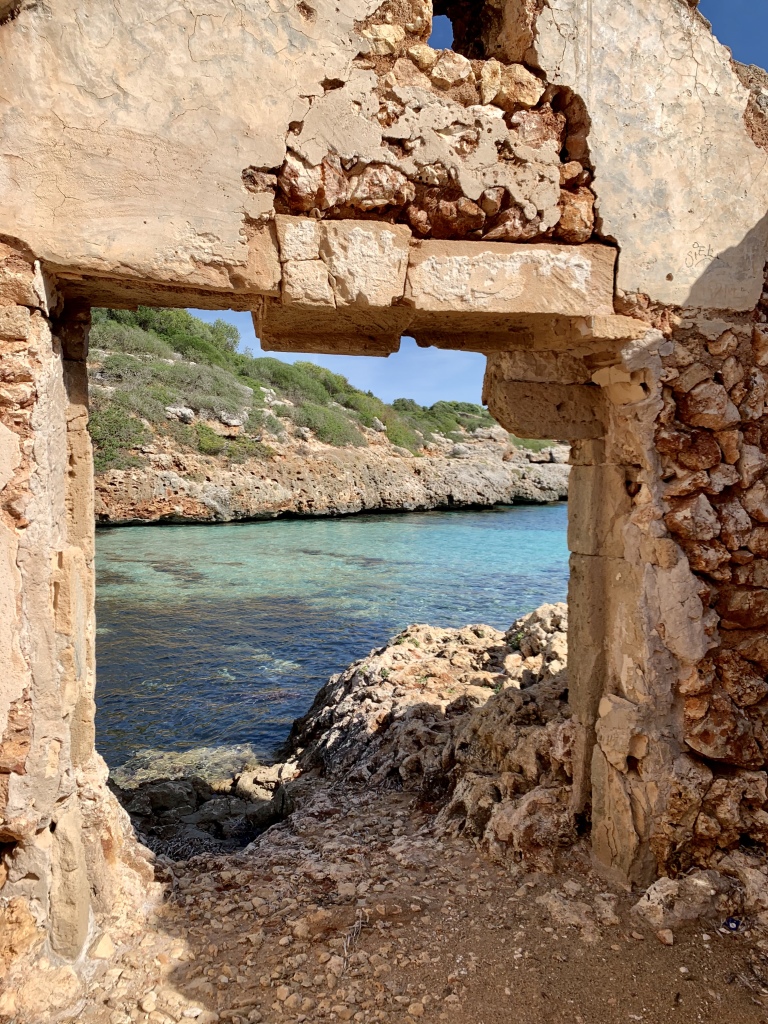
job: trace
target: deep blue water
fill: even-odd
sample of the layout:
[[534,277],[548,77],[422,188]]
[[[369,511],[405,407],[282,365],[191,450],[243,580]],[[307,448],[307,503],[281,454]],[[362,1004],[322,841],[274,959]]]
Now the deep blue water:
[[359,516],[344,519],[284,520],[215,526],[134,527],[99,531],[97,538],[97,745],[113,769],[141,751],[166,751],[201,763],[215,749],[235,747],[265,758],[286,737],[293,719],[305,712],[326,679],[415,621],[451,627],[480,622],[506,629],[515,618],[546,601],[565,600],[567,587],[566,508],[565,504],[471,511]]

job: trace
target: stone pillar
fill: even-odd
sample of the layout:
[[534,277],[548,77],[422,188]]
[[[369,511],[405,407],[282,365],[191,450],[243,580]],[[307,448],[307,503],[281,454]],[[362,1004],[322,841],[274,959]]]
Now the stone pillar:
[[0,247],[0,334],[2,349],[0,404],[0,458],[2,579],[0,587],[0,655],[5,667],[0,684],[0,732],[3,752],[0,767],[0,840],[3,844],[3,864],[0,876],[0,914],[12,915],[27,939],[15,952],[20,956],[44,939],[50,926],[53,865],[57,859],[54,816],[69,803],[75,784],[68,773],[69,733],[65,717],[69,695],[62,690],[55,610],[57,582],[61,572],[60,556],[65,546],[65,503],[67,456],[66,398],[61,357],[51,333],[45,289],[38,269],[29,254],[5,245]]
[[[30,253],[0,244],[0,644],[4,672],[0,676],[0,926],[8,950],[0,971],[22,971],[25,958],[48,949],[63,961],[77,961],[95,930],[144,902],[152,873],[141,858],[126,817],[106,787],[106,768],[94,748],[95,627],[94,614],[94,526],[91,448],[88,433],[86,354],[89,311],[80,307],[66,307],[54,318],[41,273]],[[23,972],[14,986],[28,1009],[51,994],[30,990],[34,980]],[[63,1001],[75,998],[80,982],[75,972],[47,981],[60,987]],[[0,1012],[13,1012],[11,988],[0,999]]]
[[675,711],[674,683],[706,650],[707,642],[696,584],[685,558],[665,527],[655,430],[662,412],[661,355],[669,345],[658,331],[644,330],[641,338],[613,340],[610,346],[583,338],[579,347],[527,357],[525,353],[498,353],[490,355],[484,396],[494,417],[517,435],[572,441],[572,471],[569,495],[569,546],[572,554],[569,599],[569,697],[578,729],[574,765],[572,814],[591,814],[593,851],[603,871],[638,884],[652,881],[659,870],[651,839],[654,829],[664,814],[681,750],[680,726]]

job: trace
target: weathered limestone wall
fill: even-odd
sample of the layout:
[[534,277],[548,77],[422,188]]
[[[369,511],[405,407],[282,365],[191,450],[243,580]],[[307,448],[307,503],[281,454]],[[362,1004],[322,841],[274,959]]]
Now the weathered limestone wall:
[[489,353],[486,400],[501,423],[519,433],[573,440],[570,699],[579,732],[572,814],[591,814],[594,853],[602,866],[636,882],[717,859],[743,836],[766,843],[766,559],[765,314],[760,304],[768,252],[768,140],[760,76],[737,70],[688,0],[487,0],[469,5],[443,0],[466,55],[426,48],[432,10],[427,0],[317,0],[311,5],[208,0],[202,12],[189,1],[48,3],[0,4],[0,231],[29,245],[61,298],[47,296],[42,274],[24,246],[4,249],[0,278],[2,546],[5,584],[0,590],[0,651],[10,669],[0,683],[1,911],[12,935],[6,963],[44,947],[66,998],[79,984],[71,968],[92,933],[129,899],[137,904],[142,870],[93,748],[93,597],[90,474],[83,361],[88,305],[146,302],[253,310],[262,339],[273,349],[388,354],[407,329],[420,343]]
[[209,0],[202,13],[188,0],[152,0],[151,4],[51,1],[20,4],[18,15],[0,26],[0,67],[5,85],[0,104],[0,224],[90,297],[114,301],[117,281],[126,300],[177,301],[250,309],[255,295],[277,295],[279,278],[273,238],[264,223],[275,210],[345,219],[373,218],[407,223],[417,237],[582,241],[592,233],[592,192],[597,196],[597,233],[621,248],[619,291],[671,304],[747,310],[759,299],[768,203],[768,167],[744,125],[750,95],[702,17],[684,0],[553,0],[545,5],[514,0],[442,5],[456,18],[457,43],[470,57],[426,48],[432,13],[430,0],[326,0],[267,9],[258,1]]
[[685,743],[695,757],[685,772],[686,784],[677,795],[677,828],[659,828],[654,838],[659,854],[679,869],[718,858],[744,836],[763,846],[768,838],[766,810],[768,749],[768,698],[766,637],[768,598],[766,567],[768,441],[766,411],[766,308],[763,301],[752,316],[698,317],[673,317],[671,351],[664,357],[664,406],[656,434],[664,497],[666,526],[684,551],[695,577],[707,650],[678,682],[675,698]]
[[593,342],[583,351],[551,352],[535,361],[513,352],[490,355],[485,397],[493,414],[510,430],[557,429],[575,438],[570,489],[569,544],[571,549],[570,644],[577,656],[569,666],[571,708],[579,724],[573,811],[578,814],[591,802],[594,852],[598,862],[625,878],[645,883],[660,873],[684,872],[694,866],[715,866],[746,837],[761,847],[767,842],[768,694],[766,640],[768,621],[766,446],[766,314],[761,304],[753,314],[704,314],[697,310],[649,312],[646,334],[620,343],[612,366]]
[[[4,666],[0,688],[0,920],[2,935],[0,1013],[12,1014],[17,995],[30,1011],[57,1001],[67,1006],[79,993],[80,980],[69,964],[79,958],[90,936],[125,915],[128,899],[145,902],[152,872],[139,856],[127,818],[106,788],[106,767],[94,749],[94,609],[92,461],[87,428],[87,387],[84,357],[89,315],[69,315],[52,322],[47,289],[38,265],[23,251],[4,244],[0,248],[0,536],[3,570],[0,650]],[[22,974],[27,955],[47,953],[50,972],[43,978]]]

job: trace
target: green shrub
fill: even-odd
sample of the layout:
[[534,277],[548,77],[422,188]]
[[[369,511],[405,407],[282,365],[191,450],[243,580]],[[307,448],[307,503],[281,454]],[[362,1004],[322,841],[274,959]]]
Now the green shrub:
[[326,406],[330,399],[330,395],[319,379],[306,369],[307,363],[290,364],[271,357],[264,357],[253,361],[253,377],[280,392],[285,396],[298,402],[307,401]]
[[514,435],[510,435],[510,442],[513,446],[530,450],[536,452],[538,452],[547,447],[557,442],[551,440],[529,439],[524,439],[518,438]]
[[239,464],[251,459],[266,460],[272,458],[276,453],[274,448],[267,444],[246,435],[242,435],[228,442],[225,452],[230,461]]
[[309,402],[295,408],[293,415],[294,422],[299,426],[309,428],[321,442],[340,447],[347,446],[361,446],[366,444],[365,439],[349,419],[337,410]]
[[96,405],[91,412],[89,427],[94,446],[94,468],[99,473],[111,468],[126,468],[141,464],[141,460],[129,455],[129,451],[149,442],[151,436],[142,423],[123,408],[115,404],[102,406]]
[[[367,444],[357,425],[372,427],[375,419],[383,421],[390,442],[416,453],[438,432],[454,441],[479,426],[489,427],[494,421],[482,406],[461,402],[439,402],[427,408],[410,399],[401,398],[388,405],[369,392],[358,390],[343,376],[304,360],[291,364],[272,357],[253,358],[250,352],[237,351],[239,335],[236,329],[221,319],[209,325],[183,310],[140,307],[136,310],[93,310],[93,344],[110,352],[96,372],[96,381],[116,389],[110,404],[120,407],[123,416],[142,418],[186,447],[238,461],[251,457],[249,444],[259,444],[252,435],[261,428],[284,438],[284,418],[309,428],[323,442],[338,446]],[[249,411],[248,434],[228,441],[206,426],[203,431],[165,419],[166,406],[184,405],[203,415]],[[293,401],[293,406],[266,407],[261,387],[273,389],[279,398]],[[514,441],[522,446],[538,449],[549,442]],[[169,362],[175,352],[185,357]],[[264,454],[255,449],[255,458]]]
[[207,345],[225,355],[236,352],[240,339],[238,328],[219,318],[212,324],[208,324],[182,309],[154,308],[139,306],[137,310],[118,310],[96,309],[92,310],[92,319],[95,327],[112,322],[141,329],[167,339],[179,352],[178,343],[194,346],[197,342],[202,352]]
[[400,447],[405,448],[415,453],[419,452],[423,447],[423,441],[407,423],[401,420],[395,420],[387,424],[387,437],[391,443]]
[[227,439],[221,436],[209,426],[203,423],[198,423],[195,428],[197,433],[198,449],[202,454],[215,456],[221,454],[225,449],[227,445]]
[[134,327],[111,320],[105,320],[95,323],[91,330],[90,341],[91,347],[135,354],[144,354],[162,358],[171,358],[173,354],[173,348],[167,341],[138,327]]
[[159,426],[159,432],[164,435],[172,438],[175,443],[180,446],[193,451],[198,451],[198,438],[196,429],[192,426],[174,419],[172,420],[166,420]]
[[372,427],[374,418],[378,418],[384,423],[389,410],[382,401],[377,398],[369,396],[359,391],[355,391],[344,395],[343,405],[357,412],[362,423],[368,427]]
[[263,416],[262,425],[266,430],[276,436],[284,436],[285,432],[284,425],[271,413],[267,413]]

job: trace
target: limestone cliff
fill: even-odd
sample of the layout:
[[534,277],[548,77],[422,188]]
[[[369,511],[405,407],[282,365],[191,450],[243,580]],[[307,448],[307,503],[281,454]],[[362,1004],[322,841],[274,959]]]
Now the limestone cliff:
[[519,441],[500,427],[480,404],[442,400],[427,408],[406,397],[389,404],[355,387],[345,378],[311,362],[288,363],[239,351],[239,331],[222,320],[210,325],[184,311],[141,308],[136,311],[96,310],[91,332],[88,365],[91,434],[95,451],[97,520],[103,523],[171,521],[221,521],[282,515],[336,515],[368,511],[485,506],[516,501],[550,502],[567,497],[569,448],[540,441]]
[[250,460],[242,464],[225,464],[211,457],[181,451],[164,442],[147,446],[147,467],[111,470],[96,476],[96,521],[105,524],[168,521],[218,522],[283,515],[338,515],[370,511],[419,510],[481,506],[518,502],[548,502],[566,499],[568,483],[567,449],[559,446],[537,453],[522,449],[510,450],[504,431],[486,439],[469,438],[465,443],[451,444],[418,457],[383,440],[372,439],[368,448],[337,448],[314,441],[277,445],[269,458]]

